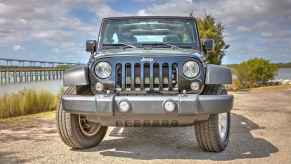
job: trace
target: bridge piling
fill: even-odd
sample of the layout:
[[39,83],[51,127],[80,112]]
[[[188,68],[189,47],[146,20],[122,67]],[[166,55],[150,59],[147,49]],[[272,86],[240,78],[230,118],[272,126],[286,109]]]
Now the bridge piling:
[[40,61],[24,60],[12,59],[0,58],[0,85],[14,84],[19,83],[28,83],[46,80],[59,80],[63,78],[63,73],[65,69],[73,65],[74,65],[78,63],[62,63],[54,62]]

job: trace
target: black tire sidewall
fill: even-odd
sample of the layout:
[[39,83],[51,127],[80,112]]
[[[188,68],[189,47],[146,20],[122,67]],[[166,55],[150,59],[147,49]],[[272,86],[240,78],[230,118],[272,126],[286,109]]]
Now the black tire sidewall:
[[[209,117],[208,123],[210,126],[214,126],[213,132],[214,132],[213,136],[219,149],[217,150],[215,150],[215,152],[219,152],[224,150],[227,146],[229,142],[231,125],[231,113],[229,112],[227,112],[227,122],[226,137],[224,137],[224,139],[221,138],[219,130],[219,118],[218,114],[211,114]],[[205,95],[227,95],[227,91],[223,85],[209,85],[211,86],[207,86],[202,94]],[[213,151],[212,149],[211,151]]]
[[71,114],[71,125],[73,136],[77,139],[79,143],[85,147],[90,147],[90,145],[96,145],[96,142],[101,141],[103,138],[105,134],[103,136],[104,130],[106,133],[107,127],[101,126],[99,130],[95,135],[89,136],[84,135],[80,128],[79,121],[79,115],[77,114]]
[[[57,126],[59,134],[64,143],[71,147],[75,149],[80,149],[93,147],[99,144],[102,140],[106,134],[107,128],[106,126],[101,126],[98,131],[95,135],[89,136],[84,135],[80,128],[79,121],[79,115],[77,114],[68,113],[64,111],[61,101],[58,109],[56,117],[57,122]],[[64,95],[74,95],[78,92],[76,92],[76,88],[70,87],[65,90]]]

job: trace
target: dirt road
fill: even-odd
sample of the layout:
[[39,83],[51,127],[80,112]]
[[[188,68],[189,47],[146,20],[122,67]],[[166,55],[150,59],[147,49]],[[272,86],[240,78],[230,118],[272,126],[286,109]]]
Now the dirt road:
[[194,131],[192,127],[174,128],[110,128],[105,139],[98,147],[80,151],[71,150],[61,142],[56,131],[53,113],[49,113],[3,121],[0,121],[0,164],[11,163],[104,163],[130,163],[134,164],[139,163],[197,163],[268,163],[272,164],[279,163],[291,164],[291,87],[278,87],[274,88],[265,88],[257,89],[247,92],[235,92],[235,104],[232,116],[231,141],[226,151],[218,154],[212,153],[205,153],[200,150],[194,137]]

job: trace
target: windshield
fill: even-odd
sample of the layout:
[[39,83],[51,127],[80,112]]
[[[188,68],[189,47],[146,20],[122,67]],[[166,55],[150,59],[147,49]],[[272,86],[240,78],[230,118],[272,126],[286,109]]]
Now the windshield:
[[180,19],[176,18],[166,19],[137,19],[131,18],[133,19],[109,19],[104,21],[102,29],[101,38],[101,48],[111,48],[130,47],[128,48],[143,47],[147,45],[152,47],[167,48],[171,47],[199,49],[199,45],[197,37],[196,28],[193,20],[187,19]]

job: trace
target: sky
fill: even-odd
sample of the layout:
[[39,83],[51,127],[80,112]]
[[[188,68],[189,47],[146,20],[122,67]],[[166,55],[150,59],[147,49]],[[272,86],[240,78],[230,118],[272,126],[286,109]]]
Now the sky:
[[209,14],[215,17],[217,21],[222,23],[225,27],[224,32],[225,42],[231,46],[227,51],[227,55],[222,59],[224,64],[238,63],[245,60],[257,57],[262,57],[270,60],[273,62],[291,62],[291,0],[260,0],[256,1],[252,0],[20,0],[0,0],[0,58],[10,58],[36,60],[51,61],[74,62],[86,62],[89,55],[85,51],[85,41],[91,39],[96,40],[100,23],[103,17],[116,16],[124,16],[141,15],[139,16],[153,15],[168,16],[166,15],[188,16],[192,10],[194,15],[199,17]]

